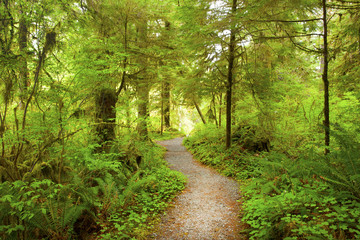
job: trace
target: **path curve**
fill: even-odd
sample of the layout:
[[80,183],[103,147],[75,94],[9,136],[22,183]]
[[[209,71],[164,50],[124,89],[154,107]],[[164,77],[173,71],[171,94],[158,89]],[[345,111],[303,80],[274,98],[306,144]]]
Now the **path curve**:
[[190,240],[195,239],[224,239],[228,240],[243,239],[239,233],[241,228],[239,217],[239,204],[237,201],[240,197],[238,190],[238,185],[236,181],[220,175],[214,170],[195,161],[190,153],[182,145],[182,138],[174,139],[160,142],[158,143],[167,148],[167,152],[165,158],[169,163],[171,169],[177,170],[185,174],[188,178],[188,184],[185,190],[177,197],[173,200],[173,206],[162,217],[157,231],[149,236],[149,239],[177,239],[186,239]]

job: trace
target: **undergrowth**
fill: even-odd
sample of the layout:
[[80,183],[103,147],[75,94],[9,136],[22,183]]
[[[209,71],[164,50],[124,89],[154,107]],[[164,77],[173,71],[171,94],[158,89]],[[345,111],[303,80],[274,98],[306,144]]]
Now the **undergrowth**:
[[151,138],[156,141],[170,140],[171,139],[179,137],[184,137],[185,135],[184,133],[180,132],[177,130],[173,128],[169,128],[167,129],[161,133],[160,131],[152,131],[151,134]]
[[[181,173],[169,169],[163,158],[165,149],[153,143],[136,141],[134,137],[128,136],[119,141],[114,142],[110,151],[98,153],[96,144],[83,147],[75,142],[68,144],[63,156],[63,164],[67,169],[66,173],[58,174],[59,168],[50,161],[44,162],[38,166],[38,174],[33,174],[23,179],[12,182],[6,181],[0,183],[0,239],[95,239],[140,239],[145,237],[150,227],[148,222],[155,218],[168,204],[175,195],[184,188],[186,180]],[[58,151],[54,148],[54,152]]]
[[328,155],[324,156],[314,147],[302,152],[302,155],[296,156],[275,152],[250,152],[243,148],[241,144],[235,144],[228,151],[224,148],[223,129],[218,129],[214,127],[200,128],[191,136],[184,140],[185,145],[190,149],[201,162],[215,167],[228,176],[232,176],[241,181],[241,191],[243,195],[241,215],[243,220],[247,225],[246,232],[251,239],[360,239],[360,144],[355,141],[356,137],[342,130],[332,133],[337,143]]
[[258,166],[257,161],[257,156],[245,151],[240,150],[241,145],[226,150],[224,143],[225,139],[223,135],[223,129],[220,129],[212,125],[211,125],[195,130],[193,134],[184,139],[184,145],[189,149],[200,162],[214,167],[226,176],[233,177],[237,179],[246,179],[256,175]]

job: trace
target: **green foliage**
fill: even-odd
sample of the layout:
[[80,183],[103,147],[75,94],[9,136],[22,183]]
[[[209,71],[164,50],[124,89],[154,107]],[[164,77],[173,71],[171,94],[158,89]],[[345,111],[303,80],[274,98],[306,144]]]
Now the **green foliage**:
[[[186,180],[184,176],[178,172],[173,171],[164,166],[158,169],[154,169],[150,171],[144,172],[144,175],[141,180],[137,179],[139,177],[130,180],[128,185],[124,192],[124,198],[126,198],[125,207],[118,212],[112,214],[120,215],[116,221],[121,227],[121,231],[117,227],[117,231],[132,237],[145,237],[152,226],[148,224],[150,220],[155,218],[157,214],[164,210],[168,205],[171,200],[179,191],[183,190],[186,182]],[[114,222],[113,221],[110,217],[110,222]]]
[[[80,149],[73,153],[69,152],[66,157],[71,159],[72,176],[66,184],[58,184],[48,179],[40,180],[34,179],[30,182],[17,181],[12,183],[6,181],[0,185],[1,205],[0,214],[0,235],[4,239],[12,239],[18,236],[28,239],[39,239],[43,237],[54,239],[70,239],[78,235],[82,235],[84,231],[89,231],[89,234],[98,235],[99,239],[105,239],[107,235],[126,239],[130,236],[137,237],[146,233],[149,228],[148,221],[164,210],[168,203],[176,194],[184,188],[186,180],[183,175],[168,168],[163,159],[163,149],[155,144],[134,142],[134,147],[124,150],[130,146],[122,142],[113,145],[112,152],[99,154],[94,153],[95,145]],[[85,217],[92,219],[92,226],[77,227]],[[141,162],[136,162],[136,156],[141,158]]]
[[[277,183],[275,181],[266,182],[265,186],[260,187],[258,183],[251,183],[250,186],[257,185],[257,191],[246,188],[246,193],[252,196],[243,206],[244,212],[242,220],[249,224],[249,231],[250,239],[343,239],[346,235],[346,238],[358,238],[360,233],[359,224],[359,218],[360,204],[355,201],[345,201],[337,200],[334,196],[328,185],[320,182],[305,184],[299,184],[293,187],[288,191],[273,185]],[[297,178],[291,178],[292,183],[299,181]],[[278,178],[287,178],[284,175]]]
[[[94,182],[98,189],[99,200],[98,217],[98,224],[102,227],[100,239],[108,239],[106,236],[112,237],[117,236],[118,239],[127,239],[131,237],[138,237],[146,234],[150,227],[146,222],[153,218],[163,210],[167,206],[167,202],[174,197],[176,193],[183,189],[185,185],[185,180],[183,175],[168,168],[163,159],[163,149],[156,145],[149,143],[134,142],[129,144],[131,152],[124,154],[117,155],[113,153],[101,155],[104,162],[112,162],[112,165],[101,163],[92,165],[98,168],[91,171],[89,180]],[[141,156],[141,162],[137,162],[131,155]],[[123,149],[124,146],[117,145],[116,149]],[[122,161],[119,163],[119,156]],[[130,144],[134,144],[133,148]]]
[[251,239],[356,239],[360,237],[360,203],[359,190],[360,149],[359,144],[356,140],[358,134],[341,130],[331,133],[337,142],[336,149],[332,149],[330,153],[325,156],[321,153],[317,153],[317,148],[303,152],[302,156],[294,157],[274,151],[258,153],[245,152],[241,145],[235,145],[225,152],[223,141],[223,130],[215,127],[207,126],[195,131],[193,135],[185,139],[184,143],[195,155],[200,161],[215,167],[226,175],[233,176],[242,181],[243,185],[241,188],[244,195],[242,210],[242,219],[248,226],[246,231]]
[[224,141],[224,129],[211,125],[207,125],[205,126],[201,126],[194,130],[192,135],[184,139],[184,144],[194,155],[200,161],[208,165],[213,166],[226,176],[234,177],[240,180],[243,180],[256,175],[256,170],[258,165],[255,157],[250,153],[243,152],[243,149],[236,145],[226,151]]
[[[142,237],[147,226],[146,222],[163,209],[174,194],[182,189],[185,181],[182,175],[165,167],[162,149],[148,142],[138,141],[144,137],[135,134],[134,124],[141,123],[152,131],[158,131],[161,121],[160,106],[164,99],[164,84],[168,83],[173,127],[189,130],[197,120],[195,114],[186,118],[194,102],[198,103],[211,123],[219,125],[224,113],[223,99],[226,89],[227,57],[229,37],[229,0],[217,6],[211,1],[150,1],[137,0],[115,1],[41,1],[7,0],[0,3],[0,235],[4,239],[67,239],[84,237],[103,239],[124,239]],[[235,18],[236,44],[233,96],[233,147],[225,151],[223,129],[209,124],[183,142],[202,162],[216,167],[225,174],[243,180],[252,178],[245,190],[247,197],[244,209],[244,218],[251,227],[250,235],[254,238],[328,238],[341,239],[358,237],[360,185],[358,131],[359,119],[359,4],[346,1],[330,1],[327,6],[332,14],[328,22],[331,95],[331,121],[332,125],[331,154],[322,157],[323,119],[322,89],[319,67],[322,50],[321,21],[319,17],[319,1],[263,1],[243,1]],[[283,154],[258,153],[249,147],[262,140],[271,141],[271,149]],[[179,134],[171,131],[160,136],[155,132],[149,136],[157,140],[170,138]],[[111,96],[109,104],[103,105],[106,95]],[[100,95],[96,89],[109,89]],[[137,104],[144,110],[139,114]]]
[[49,180],[43,180],[30,183],[19,181],[11,183],[5,182],[0,185],[0,191],[2,196],[0,200],[1,204],[1,212],[0,221],[3,222],[0,229],[0,235],[5,239],[11,239],[17,236],[28,236],[27,239],[35,239],[46,236],[52,239],[69,239],[73,232],[73,226],[75,222],[79,217],[84,209],[89,209],[90,205],[86,202],[81,201],[77,193],[77,187],[73,185],[66,185],[56,184]]
[[340,142],[340,149],[331,151],[331,153],[325,156],[312,153],[296,159],[291,159],[284,155],[272,153],[264,156],[260,161],[261,165],[260,176],[249,181],[243,189],[246,200],[243,207],[244,214],[242,219],[250,226],[249,233],[252,239],[356,239],[360,237],[360,222],[359,173],[358,169],[360,164],[358,143],[354,142],[347,133],[341,132],[337,134],[333,133]]
[[160,141],[167,140],[179,137],[184,137],[184,133],[178,131],[178,130],[169,128],[171,129],[166,129],[162,134],[158,132],[152,132],[151,134],[151,138],[156,141]]

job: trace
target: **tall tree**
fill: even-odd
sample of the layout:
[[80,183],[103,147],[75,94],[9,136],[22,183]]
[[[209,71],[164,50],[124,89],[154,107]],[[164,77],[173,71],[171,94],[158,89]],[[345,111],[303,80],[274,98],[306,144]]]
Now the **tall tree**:
[[[168,74],[164,82],[163,93],[164,109],[164,121],[166,129],[171,127],[170,120],[170,113],[171,99],[170,100],[171,93],[170,95],[171,88],[170,79],[168,79],[170,75],[171,74]],[[166,37],[168,41],[169,40],[171,28],[171,24],[169,21],[165,21],[165,27],[167,35]]]
[[323,69],[322,78],[324,86],[324,116],[325,138],[325,154],[329,153],[330,139],[330,119],[329,98],[329,88],[328,71],[329,59],[328,38],[328,28],[327,7],[327,2],[326,0],[322,0],[322,8],[323,14],[322,18],[323,24]]
[[19,34],[18,32],[19,41],[18,39],[19,45],[19,51],[21,55],[20,60],[20,70],[19,79],[20,83],[21,99],[20,99],[23,109],[28,85],[28,72],[27,55],[28,55],[27,51],[28,41],[28,22],[26,18],[26,14],[20,5],[20,13],[21,15],[19,23]]
[[232,15],[230,19],[230,37],[228,57],[228,68],[227,79],[226,102],[226,148],[230,148],[231,146],[231,127],[232,123],[231,119],[232,111],[232,93],[234,74],[235,51],[236,43],[236,23],[235,19],[237,8],[237,0],[232,0],[231,15]]

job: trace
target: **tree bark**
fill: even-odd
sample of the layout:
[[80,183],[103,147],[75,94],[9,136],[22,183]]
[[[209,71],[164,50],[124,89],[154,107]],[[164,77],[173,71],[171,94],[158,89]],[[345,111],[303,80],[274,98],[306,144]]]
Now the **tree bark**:
[[219,99],[219,127],[223,126],[222,125],[222,94],[220,94]]
[[204,124],[206,124],[206,121],[204,117],[200,108],[195,100],[193,100],[193,102],[196,108],[201,119]]
[[164,93],[164,87],[162,84],[162,88],[161,101],[161,125],[160,127],[161,131],[161,135],[163,135],[164,125],[164,98],[163,93],[164,95],[163,91]]
[[147,122],[150,116],[148,107],[149,103],[149,85],[147,81],[146,80],[148,79],[140,79],[140,84],[137,85],[138,106],[138,115],[139,121],[137,127],[138,132],[142,140],[144,140],[144,141],[148,139],[148,126]]
[[19,49],[21,56],[19,63],[20,63],[20,70],[19,77],[20,83],[19,83],[21,95],[20,98],[21,104],[20,108],[24,108],[24,103],[26,100],[26,94],[28,86],[28,68],[27,59],[26,55],[27,55],[28,34],[28,30],[26,22],[24,17],[21,17],[19,24]]
[[115,126],[116,114],[115,110],[117,99],[116,90],[108,88],[103,89],[99,90],[95,97],[95,105],[96,111],[95,115],[97,120],[98,125],[96,127],[97,136],[99,137],[99,145],[102,145],[101,150],[107,151],[109,148],[109,142],[115,140]]
[[219,126],[218,123],[217,117],[216,104],[216,100],[215,102],[216,98],[214,93],[213,95],[212,103],[213,105],[214,115],[215,123],[217,127]]
[[[117,91],[116,94],[118,96],[119,96],[121,92],[125,87],[126,74],[127,62],[128,60],[126,55],[124,58],[123,64],[123,68],[121,82],[120,86]],[[124,47],[125,53],[127,53],[128,45],[128,20],[126,16],[124,24]]]
[[236,45],[235,40],[236,42],[235,26],[234,15],[236,14],[237,6],[237,0],[233,0],[232,3],[232,10],[231,15],[232,13],[231,24],[231,31],[230,36],[228,64],[227,86],[226,97],[226,147],[227,149],[231,147],[231,124],[232,102],[232,98],[233,76],[234,67],[235,55],[235,49]]
[[[145,141],[148,140],[148,126],[147,122],[150,115],[148,107],[149,105],[149,97],[150,87],[149,80],[147,75],[148,61],[146,55],[143,54],[139,56],[138,60],[140,67],[142,70],[136,82],[136,88],[138,100],[138,119],[139,121],[137,127],[138,132],[140,136],[141,140]],[[146,20],[142,20],[137,27],[138,27],[139,38],[138,43],[140,49],[147,49],[147,24]]]
[[171,127],[170,122],[170,84],[167,79],[164,83],[164,93],[163,95],[164,99],[163,104],[164,102],[164,120],[165,128],[169,128]]
[[[171,127],[170,120],[170,109],[171,103],[170,94],[171,88],[170,83],[168,78],[166,78],[164,84],[164,96],[163,94],[164,100],[164,116],[165,128],[169,128]],[[171,25],[170,22],[166,21],[165,24],[165,28],[168,33],[170,30]],[[168,34],[166,34],[167,37],[165,38],[168,38]],[[164,39],[167,40],[169,39]]]
[[324,47],[323,52],[323,70],[322,77],[324,88],[324,118],[325,138],[325,154],[329,154],[330,138],[330,119],[329,98],[329,90],[328,69],[329,60],[328,53],[328,32],[327,13],[326,0],[322,0],[323,16],[323,43]]

